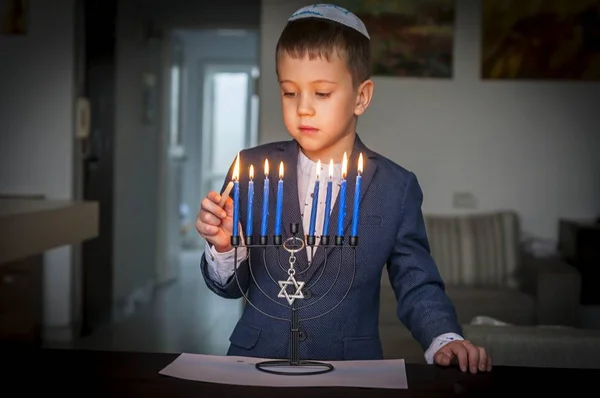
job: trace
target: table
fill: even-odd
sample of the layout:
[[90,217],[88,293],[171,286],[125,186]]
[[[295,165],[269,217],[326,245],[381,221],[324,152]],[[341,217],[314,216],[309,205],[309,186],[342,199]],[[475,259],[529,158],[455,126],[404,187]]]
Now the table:
[[62,200],[54,200],[0,197],[0,234],[3,238],[0,242],[0,265],[13,262],[39,254],[54,248],[78,243],[96,237],[99,232],[98,216],[99,212],[98,202]]
[[188,381],[160,375],[158,372],[176,358],[178,354],[156,353],[91,351],[64,349],[43,349],[37,350],[1,352],[0,391],[8,392],[14,387],[21,397],[35,391],[48,395],[73,393],[80,396],[117,397],[256,397],[345,397],[415,397],[478,396],[482,397],[520,395],[524,393],[547,394],[555,395],[561,392],[572,394],[586,390],[594,391],[600,375],[600,369],[565,369],[510,367],[496,366],[492,372],[473,375],[461,372],[455,367],[443,368],[432,365],[406,363],[409,390],[380,390],[353,388],[280,388],[236,386]]
[[41,340],[43,318],[44,276],[43,272],[44,252],[58,247],[80,243],[98,236],[99,230],[98,214],[99,208],[96,202],[66,200],[47,200],[42,197],[0,196],[0,273],[0,341],[7,339],[25,340],[38,344]]

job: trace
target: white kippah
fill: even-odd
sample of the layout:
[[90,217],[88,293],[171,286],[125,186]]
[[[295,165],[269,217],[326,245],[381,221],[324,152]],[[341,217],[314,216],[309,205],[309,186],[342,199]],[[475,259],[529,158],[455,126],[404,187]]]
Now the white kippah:
[[326,19],[337,22],[356,30],[369,39],[370,37],[364,23],[356,15],[345,9],[339,6],[331,4],[314,4],[301,8],[295,12],[288,18],[288,22],[304,18],[313,17]]

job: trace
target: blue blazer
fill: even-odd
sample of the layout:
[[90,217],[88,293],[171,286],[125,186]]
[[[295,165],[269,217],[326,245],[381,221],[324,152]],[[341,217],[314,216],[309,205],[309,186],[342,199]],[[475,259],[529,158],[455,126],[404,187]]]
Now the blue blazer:
[[[358,360],[379,359],[383,357],[378,327],[382,267],[386,266],[398,302],[397,315],[425,351],[436,336],[449,332],[461,334],[454,307],[445,293],[443,281],[431,256],[422,213],[422,191],[414,174],[366,147],[357,136],[348,166],[344,247],[316,247],[310,267],[305,250],[296,253],[296,279],[305,282],[304,298],[296,301],[300,323],[299,356],[301,360]],[[241,298],[243,292],[248,299],[242,316],[231,334],[228,355],[289,359],[291,309],[286,299],[277,297],[281,289],[277,281],[286,281],[289,255],[283,248],[249,248],[249,257],[224,287],[209,278],[206,259],[202,257],[201,270],[207,285],[214,293],[226,298]],[[264,159],[270,160],[270,182],[268,234],[271,242],[274,229],[278,167],[281,160],[285,166],[282,232],[284,240],[291,237],[290,224],[298,223],[298,237],[304,237],[298,194],[296,173],[299,146],[295,140],[266,144],[240,152],[240,222],[245,232],[248,177],[247,170],[252,163],[256,171],[253,222],[253,240],[258,243],[262,208]],[[360,197],[359,243],[354,250],[348,246],[351,223],[357,163],[360,152],[364,160]],[[337,232],[339,204],[337,199],[332,209],[329,231],[332,243]]]

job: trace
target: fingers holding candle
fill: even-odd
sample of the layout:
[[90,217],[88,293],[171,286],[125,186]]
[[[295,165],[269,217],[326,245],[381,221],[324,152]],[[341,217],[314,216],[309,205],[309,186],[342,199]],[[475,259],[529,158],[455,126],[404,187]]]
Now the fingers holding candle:
[[199,234],[215,247],[218,252],[223,252],[228,251],[231,247],[230,240],[232,228],[233,201],[228,197],[226,197],[224,208],[219,205],[220,195],[216,192],[210,192],[203,200],[199,211],[197,215],[196,224],[196,228]]

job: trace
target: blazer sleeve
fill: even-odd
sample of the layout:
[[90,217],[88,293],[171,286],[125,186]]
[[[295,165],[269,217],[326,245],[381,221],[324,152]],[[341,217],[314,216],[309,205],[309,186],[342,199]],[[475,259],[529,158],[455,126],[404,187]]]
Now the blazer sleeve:
[[446,294],[443,281],[431,254],[421,207],[423,199],[422,191],[414,173],[410,172],[407,181],[400,215],[401,219],[397,233],[393,250],[388,260],[387,265],[390,281],[398,301],[397,314],[402,323],[410,330],[412,335],[420,344],[424,350],[428,348],[434,338],[445,333],[454,333],[462,335],[462,331],[458,322],[454,306]]

